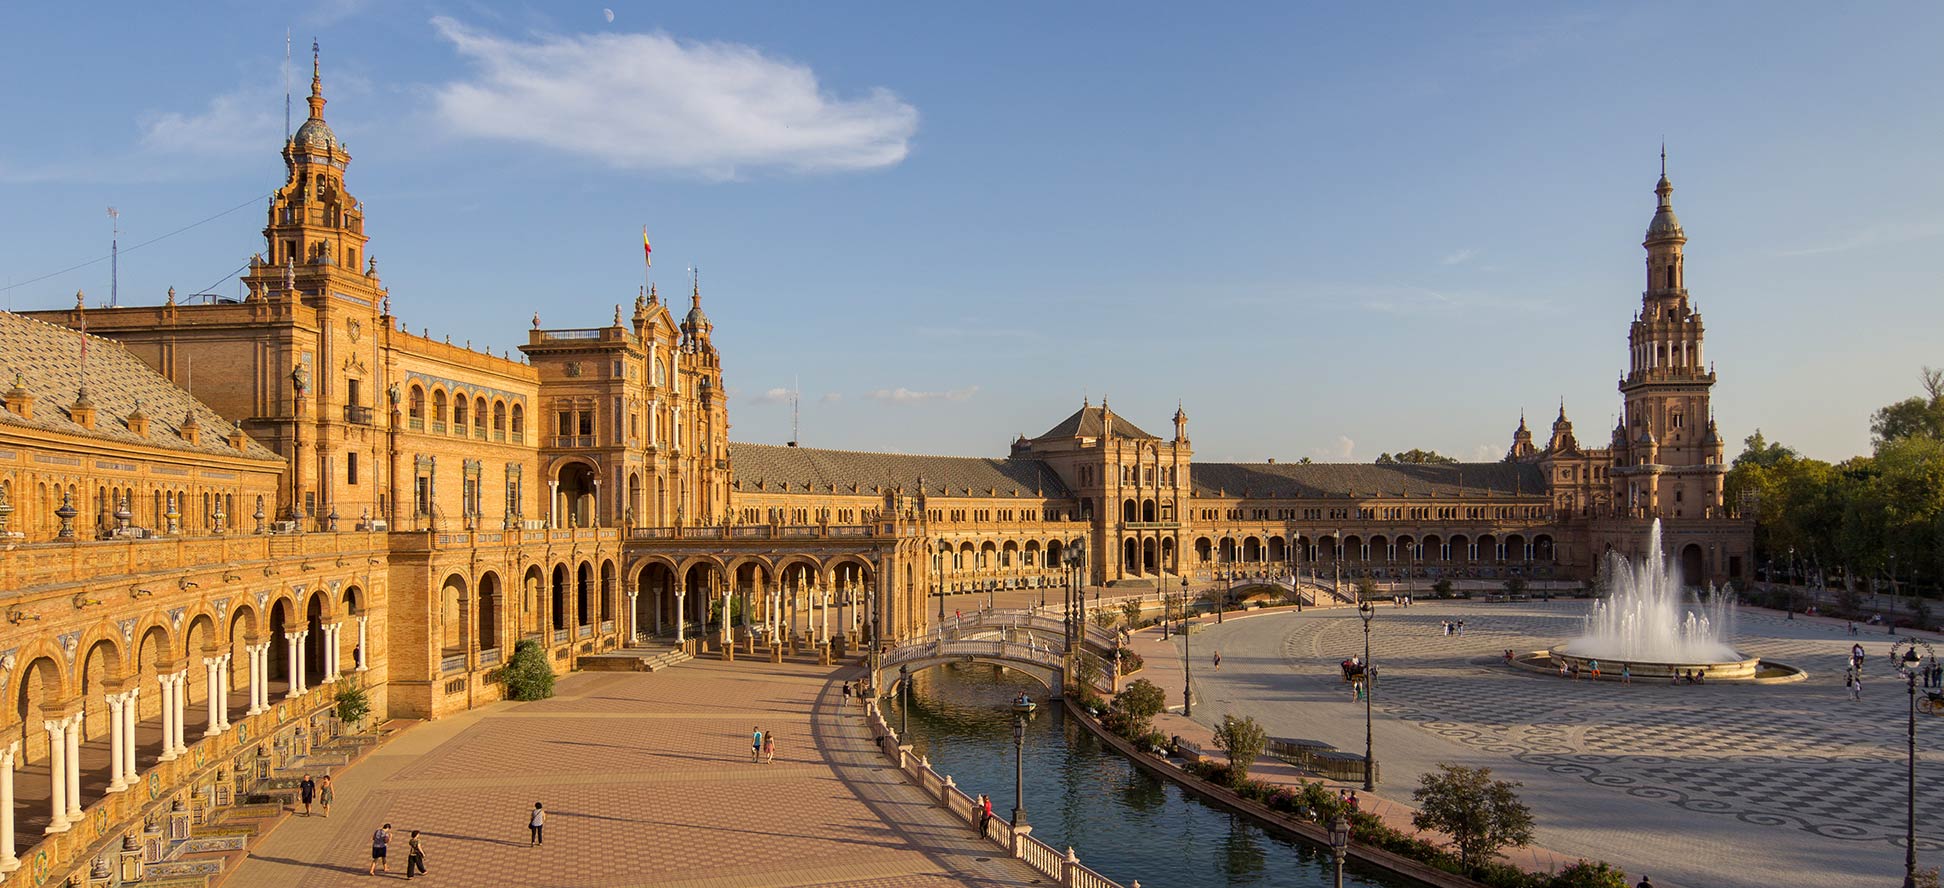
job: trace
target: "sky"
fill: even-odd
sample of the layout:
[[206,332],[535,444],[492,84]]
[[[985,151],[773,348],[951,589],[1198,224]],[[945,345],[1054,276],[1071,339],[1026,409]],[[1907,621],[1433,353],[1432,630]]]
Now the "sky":
[[804,446],[996,457],[1015,435],[1042,433],[1089,399],[1160,435],[1181,403],[1199,459],[1360,460],[1419,446],[1475,461],[1502,458],[1522,410],[1542,436],[1562,399],[1583,444],[1604,446],[1615,417],[1663,142],[1688,245],[1688,288],[1706,323],[1718,418],[1731,443],[1756,430],[1822,459],[1867,452],[1870,412],[1917,392],[1919,367],[1944,365],[1940,257],[1944,257],[1944,106],[1939,4],[1219,4],[709,4],[236,1],[192,4],[10,4],[0,17],[0,307],[21,310],[107,300],[112,206],[120,212],[119,300],[159,304],[167,292],[237,294],[233,270],[262,247],[263,201],[282,181],[285,32],[295,46],[295,124],[304,120],[310,40],[320,41],[328,120],[353,154],[346,187],[366,205],[371,254],[407,327],[500,352],[518,347],[535,312],[551,328],[604,325],[642,286],[641,228],[654,240],[656,287],[680,300],[695,266],[730,388],[733,441],[786,442],[797,389]]

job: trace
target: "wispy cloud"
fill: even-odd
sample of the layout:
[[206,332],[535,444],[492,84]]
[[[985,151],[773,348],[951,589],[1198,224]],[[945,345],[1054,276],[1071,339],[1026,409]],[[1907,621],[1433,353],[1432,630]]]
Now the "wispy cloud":
[[835,403],[840,401],[844,398],[841,393],[834,392],[830,392],[822,395],[819,399],[819,403]]
[[919,391],[901,387],[889,389],[879,389],[868,393],[864,396],[869,399],[892,404],[917,404],[936,401],[964,401],[974,396],[980,388],[975,385],[966,388],[943,391]]
[[1327,461],[1332,460],[1344,462],[1354,461],[1356,442],[1346,435],[1340,435],[1333,446],[1312,449],[1311,456]]
[[1842,252],[1872,247],[1897,245],[1944,236],[1944,221],[1933,220],[1924,222],[1883,224],[1869,227],[1830,243],[1804,248],[1776,251],[1774,255],[1780,257],[1808,256]]
[[856,98],[837,98],[823,89],[812,69],[737,43],[680,41],[664,33],[608,33],[578,36],[540,35],[524,41],[484,34],[446,16],[432,19],[433,28],[476,68],[474,78],[440,85],[434,92],[437,112],[451,132],[474,137],[532,144],[591,158],[618,169],[681,172],[716,179],[732,179],[748,169],[776,169],[804,173],[871,169],[894,165],[906,158],[918,119],[917,110],[888,90],[877,87]]
[[749,403],[758,404],[787,404],[793,400],[793,390],[780,387],[774,387],[752,397]]
[[1461,248],[1448,253],[1439,258],[1439,263],[1448,266],[1466,263],[1476,255],[1476,251],[1471,248]]
[[208,158],[230,158],[273,153],[282,140],[281,98],[273,87],[246,87],[214,97],[201,109],[191,112],[172,111],[148,113],[140,121],[140,146],[145,150]]
[[1472,453],[1471,462],[1495,462],[1503,456],[1503,450],[1490,444],[1477,444]]

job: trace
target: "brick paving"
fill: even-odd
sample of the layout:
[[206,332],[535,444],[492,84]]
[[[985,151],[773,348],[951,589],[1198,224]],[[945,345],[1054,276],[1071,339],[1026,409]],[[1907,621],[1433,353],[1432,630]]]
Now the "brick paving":
[[[385,821],[394,824],[390,878],[402,878],[408,830],[421,829],[431,883],[473,886],[745,888],[1030,885],[1043,878],[930,803],[886,764],[870,741],[859,705],[846,712],[836,682],[858,674],[851,668],[746,661],[696,661],[656,673],[578,674],[561,679],[555,699],[528,703],[502,703],[415,727],[337,777],[338,802],[331,817],[293,817],[261,843],[227,881],[228,886],[278,885],[299,888],[369,884],[369,834]],[[763,766],[749,762],[749,730],[758,725],[778,733],[776,760]],[[548,809],[545,846],[528,847],[526,822],[534,800]]]

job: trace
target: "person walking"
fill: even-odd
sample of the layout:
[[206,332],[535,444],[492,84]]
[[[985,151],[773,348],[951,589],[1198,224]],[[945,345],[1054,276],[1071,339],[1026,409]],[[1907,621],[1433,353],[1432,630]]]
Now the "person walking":
[[978,819],[979,823],[979,834],[982,839],[989,838],[989,830],[993,815],[990,796],[982,793],[979,799]]
[[1631,681],[1630,664],[1623,662],[1621,673],[1621,683],[1625,685],[1630,685]]
[[758,726],[752,729],[752,763],[760,763],[765,737],[764,733]]
[[1851,681],[1850,688],[1852,693],[1853,699],[1860,702],[1860,695],[1863,682],[1863,677],[1861,671],[1857,670],[1854,674]]
[[852,697],[852,690],[850,682],[846,681],[842,686],[843,702],[847,709]]
[[1654,888],[1649,877],[1643,875],[1642,879],[1634,888]]
[[300,799],[304,808],[303,812],[304,816],[310,816],[311,808],[316,794],[317,784],[312,775],[306,773],[299,785],[300,793]]
[[318,800],[321,807],[323,817],[328,818],[330,809],[334,801],[334,790],[331,776],[327,773],[323,777],[318,789]]
[[411,830],[408,842],[408,853],[406,879],[413,879],[415,872],[420,875],[425,873],[424,853],[419,830]]
[[541,802],[536,801],[529,819],[530,839],[530,847],[543,844],[543,830],[545,819],[545,812]]
[[773,763],[775,756],[775,743],[774,730],[764,733],[761,753],[765,764]]
[[368,871],[368,875],[374,875],[381,871],[388,872],[387,854],[392,824],[386,823],[373,833],[371,854],[372,862]]
[[1213,667],[1216,672],[1220,670],[1222,659],[1219,650],[1216,650],[1213,654]]

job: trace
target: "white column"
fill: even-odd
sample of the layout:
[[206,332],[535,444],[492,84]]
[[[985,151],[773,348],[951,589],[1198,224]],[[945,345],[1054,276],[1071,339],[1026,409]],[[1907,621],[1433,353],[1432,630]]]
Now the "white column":
[[267,671],[264,667],[264,660],[267,644],[246,646],[249,664],[250,705],[246,715],[255,715],[265,711],[267,696]]
[[189,679],[189,673],[186,667],[175,675],[172,684],[174,699],[174,715],[171,725],[172,733],[170,738],[176,753],[179,757],[188,753],[185,734]]
[[676,639],[678,645],[684,642],[685,638],[684,611],[685,607],[685,587],[678,581],[674,586]]
[[734,593],[733,585],[725,584],[722,591],[723,616],[720,627],[720,637],[723,644],[727,645],[733,642],[733,632],[731,616]]
[[286,652],[288,684],[286,698],[294,698],[302,694],[301,651],[302,632],[286,632],[287,647]]
[[219,689],[219,700],[215,708],[219,733],[226,731],[230,726],[227,699],[231,684],[233,652],[228,652],[219,658],[216,672]]
[[221,720],[221,711],[223,707],[223,694],[220,682],[220,669],[221,659],[217,657],[206,657],[202,659],[205,667],[206,704],[207,715],[206,726],[203,736],[207,737],[222,733]]
[[327,684],[333,681],[336,675],[334,657],[336,646],[336,623],[321,626],[323,651],[321,671],[318,680],[318,684]]
[[638,603],[639,589],[629,588],[627,592],[627,611],[626,618],[628,627],[628,636],[630,644],[640,644],[641,636],[639,629],[638,610]]
[[127,776],[124,769],[125,753],[124,746],[133,739],[126,736],[124,718],[124,707],[129,699],[123,694],[107,694],[105,698],[110,711],[111,781],[105,792],[114,793],[127,789]]
[[174,721],[177,717],[175,685],[176,676],[172,675],[158,675],[161,709],[162,748],[158,761],[173,761],[177,756],[174,741]]
[[821,600],[822,624],[821,628],[822,642],[827,645],[830,641],[830,624],[831,592],[827,586],[819,592]]
[[14,788],[14,772],[19,744],[18,740],[8,743],[0,752],[0,873],[11,872],[21,865],[15,853]]
[[84,713],[78,712],[66,718],[66,760],[67,820],[71,823],[81,822],[83,815],[83,810],[79,800],[80,796],[79,763],[79,747],[83,726]]
[[368,617],[361,614],[358,618],[358,643],[356,647],[357,656],[356,670],[362,672],[367,669],[371,654],[367,642],[367,623]]
[[51,819],[44,831],[49,834],[65,832],[69,829],[66,800],[66,733],[68,721],[64,719],[44,720],[44,726],[49,738],[49,760],[51,783]]
[[138,686],[124,691],[124,701],[122,713],[124,735],[126,739],[122,752],[124,759],[122,769],[126,780],[132,784],[136,779],[138,772],[136,762],[136,726],[139,719],[139,697],[142,689]]

